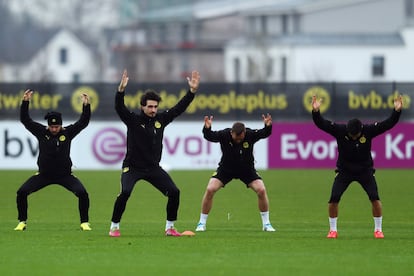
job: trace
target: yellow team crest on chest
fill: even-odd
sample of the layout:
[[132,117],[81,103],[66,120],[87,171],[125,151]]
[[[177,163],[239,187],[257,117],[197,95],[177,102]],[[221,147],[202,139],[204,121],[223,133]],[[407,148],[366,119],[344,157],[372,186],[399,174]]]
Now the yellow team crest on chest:
[[159,121],[155,121],[154,126],[154,127],[158,129],[161,128],[161,123]]
[[60,137],[59,135],[59,140],[60,142],[64,142],[66,139],[67,138],[63,135],[61,135]]
[[244,147],[242,148],[249,148],[249,143],[248,142],[244,142],[242,146]]
[[366,143],[366,138],[363,136],[362,135],[359,139],[359,142],[363,144],[364,143]]

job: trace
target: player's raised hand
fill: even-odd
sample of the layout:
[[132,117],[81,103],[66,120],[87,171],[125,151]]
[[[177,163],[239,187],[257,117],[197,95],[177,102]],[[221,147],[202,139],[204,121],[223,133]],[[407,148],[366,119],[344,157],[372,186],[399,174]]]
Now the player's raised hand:
[[88,95],[86,93],[82,93],[81,95],[81,99],[83,104],[86,105],[90,103],[90,99]]
[[272,118],[270,114],[268,112],[266,115],[262,114],[262,118],[264,123],[266,126],[270,126],[272,123]]
[[192,71],[191,78],[189,77],[187,77],[187,80],[190,87],[190,91],[193,93],[194,93],[198,90],[200,79],[200,75],[198,71]]
[[319,109],[321,105],[322,101],[322,98],[318,99],[317,99],[316,95],[313,95],[312,98],[312,110],[316,112],[320,110]]
[[33,93],[33,90],[29,89],[28,89],[24,92],[23,97],[23,101],[30,101],[31,98]]
[[214,116],[205,116],[204,118],[204,122],[205,128],[211,128],[213,117]]
[[126,68],[123,72],[121,80],[118,88],[118,92],[124,92],[128,82],[129,79]]
[[396,111],[400,111],[402,109],[403,105],[403,100],[402,95],[398,95],[397,98],[394,99],[394,107]]

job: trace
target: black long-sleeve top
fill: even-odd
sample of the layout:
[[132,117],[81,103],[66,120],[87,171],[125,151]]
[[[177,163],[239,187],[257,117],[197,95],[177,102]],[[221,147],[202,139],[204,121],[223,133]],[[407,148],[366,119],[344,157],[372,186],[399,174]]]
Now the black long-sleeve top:
[[147,169],[159,166],[161,158],[163,146],[163,136],[165,127],[186,110],[194,98],[195,94],[189,91],[186,94],[175,106],[168,110],[156,114],[155,117],[148,117],[141,109],[141,113],[137,114],[128,110],[124,102],[124,97],[125,93],[116,92],[115,103],[115,109],[120,118],[125,124],[127,127],[127,151],[123,163],[123,167],[132,167],[138,169]]
[[71,142],[76,135],[89,124],[91,113],[90,104],[83,105],[82,113],[78,121],[73,124],[61,128],[61,131],[56,135],[52,135],[47,128],[47,126],[32,120],[29,114],[29,101],[22,101],[20,112],[20,120],[27,130],[28,130],[37,138],[39,146],[39,152],[37,162],[39,173],[52,176],[61,176],[70,175],[72,171],[72,161],[70,157]]
[[241,171],[255,169],[255,162],[253,152],[255,143],[261,139],[269,137],[272,132],[272,125],[266,126],[266,125],[261,129],[254,129],[246,128],[246,132],[244,140],[240,143],[233,142],[231,135],[231,129],[227,128],[219,131],[214,131],[210,128],[203,127],[203,134],[205,139],[211,142],[219,142],[221,147],[222,155],[219,165],[223,170],[230,172],[238,173]]
[[361,135],[358,139],[354,140],[348,135],[345,124],[338,124],[325,119],[321,115],[319,111],[312,111],[312,117],[314,122],[317,127],[336,138],[338,149],[338,158],[336,164],[338,170],[341,171],[352,174],[359,174],[373,168],[374,165],[371,153],[372,139],[377,136],[385,132],[395,126],[400,117],[401,111],[398,112],[393,110],[392,115],[383,121],[370,124],[363,124],[362,128]]

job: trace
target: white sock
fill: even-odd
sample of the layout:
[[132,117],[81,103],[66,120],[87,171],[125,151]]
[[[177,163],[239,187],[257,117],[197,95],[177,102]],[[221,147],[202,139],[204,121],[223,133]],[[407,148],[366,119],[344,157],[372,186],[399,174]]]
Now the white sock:
[[202,213],[200,214],[200,218],[199,222],[205,224],[206,224],[208,218],[208,214],[204,214]]
[[266,212],[260,212],[261,217],[262,219],[262,223],[263,225],[268,224],[270,224],[269,215],[269,211],[264,211]]
[[378,217],[374,217],[375,229],[375,231],[382,231],[382,216]]
[[168,221],[167,219],[166,224],[165,230],[172,228],[174,228],[174,221]]
[[111,222],[111,226],[110,227],[111,229],[115,228],[119,229],[120,227],[120,223],[117,223]]
[[329,217],[330,232],[331,231],[337,231],[337,217],[333,218]]

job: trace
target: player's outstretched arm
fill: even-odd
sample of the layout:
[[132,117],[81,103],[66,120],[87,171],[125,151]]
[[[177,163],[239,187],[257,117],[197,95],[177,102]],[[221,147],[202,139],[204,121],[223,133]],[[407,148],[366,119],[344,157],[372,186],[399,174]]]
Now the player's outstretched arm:
[[89,96],[85,93],[83,93],[81,94],[81,98],[83,105],[85,105],[90,104],[90,100]]
[[322,101],[321,97],[320,99],[317,99],[316,95],[313,95],[312,98],[312,111],[317,112],[319,111]]
[[33,90],[29,89],[28,89],[24,92],[23,97],[23,101],[30,101],[31,98],[33,93]]
[[196,93],[198,89],[200,80],[200,75],[198,71],[192,71],[191,78],[189,77],[187,77],[188,84],[192,93]]
[[122,93],[124,92],[128,82],[129,79],[126,68],[123,72],[120,83],[118,88],[118,92]]
[[205,116],[204,119],[204,124],[205,128],[211,128],[213,117],[214,116]]
[[403,106],[403,100],[402,95],[398,95],[396,99],[394,99],[394,105],[395,111],[399,112],[399,110],[400,112]]
[[262,118],[265,125],[267,126],[271,126],[272,124],[272,118],[270,114],[268,112],[266,115],[262,114]]

